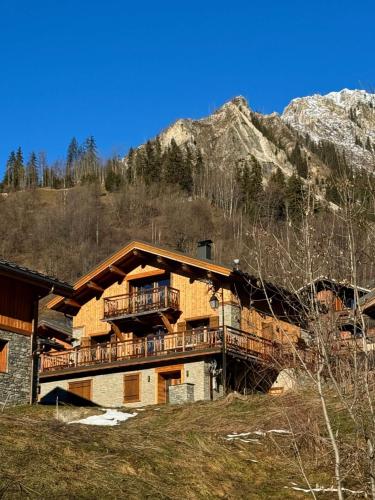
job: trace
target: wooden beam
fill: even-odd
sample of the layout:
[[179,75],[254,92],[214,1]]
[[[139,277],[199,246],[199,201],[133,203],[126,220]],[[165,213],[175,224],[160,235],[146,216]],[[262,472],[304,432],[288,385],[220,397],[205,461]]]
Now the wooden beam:
[[76,308],[79,309],[82,307],[78,302],[71,298],[64,300],[64,304],[70,307]]
[[96,294],[100,294],[100,296],[104,293],[104,289],[96,283],[94,281],[90,281],[87,283],[87,287],[92,290],[96,292]]
[[162,313],[160,313],[160,318],[161,316],[162,321],[168,332],[168,333],[173,334],[173,328],[170,322],[166,316]]
[[127,275],[125,272],[116,266],[114,265],[110,265],[108,269],[109,269],[110,272],[118,276],[118,284],[120,284],[123,282]]
[[119,341],[124,341],[125,339],[123,335],[123,334],[120,329],[114,322],[110,321],[109,324],[111,325],[112,329],[114,332],[116,336]]

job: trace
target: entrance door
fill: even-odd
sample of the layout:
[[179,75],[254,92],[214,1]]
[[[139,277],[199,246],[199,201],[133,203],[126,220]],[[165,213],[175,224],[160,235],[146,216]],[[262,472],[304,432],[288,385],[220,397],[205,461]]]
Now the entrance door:
[[177,370],[175,371],[171,371],[163,373],[164,372],[158,373],[158,404],[164,404],[169,402],[169,387],[172,385],[176,385],[181,384],[181,370]]

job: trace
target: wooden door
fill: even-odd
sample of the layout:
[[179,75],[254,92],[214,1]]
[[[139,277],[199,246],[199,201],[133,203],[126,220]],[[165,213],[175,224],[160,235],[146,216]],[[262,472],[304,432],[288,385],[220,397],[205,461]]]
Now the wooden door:
[[181,383],[181,370],[177,370],[179,371],[172,372],[158,373],[158,404],[166,404],[169,400],[169,387],[172,385],[177,385]]
[[92,379],[89,379],[80,381],[73,382],[69,382],[68,390],[77,396],[87,400],[91,400],[92,386]]

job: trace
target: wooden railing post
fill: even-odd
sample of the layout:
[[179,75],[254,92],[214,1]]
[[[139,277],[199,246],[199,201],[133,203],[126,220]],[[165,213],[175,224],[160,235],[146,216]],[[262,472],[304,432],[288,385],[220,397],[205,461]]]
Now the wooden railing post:
[[144,353],[147,358],[148,352],[148,343],[147,336],[144,341]]

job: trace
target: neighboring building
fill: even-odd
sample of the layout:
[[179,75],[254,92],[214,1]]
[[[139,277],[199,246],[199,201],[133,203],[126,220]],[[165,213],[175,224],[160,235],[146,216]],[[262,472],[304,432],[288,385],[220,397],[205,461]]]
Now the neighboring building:
[[38,304],[40,299],[52,293],[68,297],[73,291],[70,285],[53,278],[6,261],[0,259],[0,405],[26,404],[35,401],[37,397],[36,392],[38,368],[37,333],[38,315]]
[[[38,343],[40,352],[62,351],[73,347],[74,339],[72,333],[72,328],[68,326],[66,321],[58,321],[49,319],[40,319],[38,326]],[[62,320],[66,319],[62,317]]]
[[[306,328],[309,332],[312,340],[314,337],[314,332],[321,330],[332,340],[348,340],[363,336],[363,324],[358,313],[358,306],[356,298],[358,296],[360,300],[370,291],[366,288],[354,285],[348,282],[336,280],[322,276],[315,279],[298,290],[297,294],[303,306],[307,320]],[[311,311],[317,311],[318,315],[314,314],[310,315]],[[315,318],[309,321],[309,317]]]
[[301,328],[295,323],[294,296],[286,291],[234,269],[214,263],[211,259],[211,241],[200,242],[198,258],[139,242],[130,243],[77,281],[71,299],[59,297],[49,303],[48,307],[73,317],[73,336],[77,344],[72,350],[42,354],[40,379],[42,402],[54,401],[57,397],[68,400],[71,395],[105,406],[127,405],[132,406],[162,403],[214,399],[223,393],[223,387],[244,392],[268,389],[278,374],[278,361],[283,345],[298,342]]

